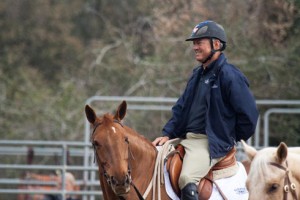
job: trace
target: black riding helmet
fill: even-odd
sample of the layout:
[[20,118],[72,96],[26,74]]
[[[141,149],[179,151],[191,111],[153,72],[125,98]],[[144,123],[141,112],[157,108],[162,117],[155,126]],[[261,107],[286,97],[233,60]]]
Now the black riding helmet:
[[[211,54],[203,63],[207,62],[213,55],[216,51],[221,51],[225,50],[226,46],[227,39],[226,36],[224,29],[221,25],[216,23],[217,22],[207,20],[207,21],[202,22],[195,26],[190,37],[185,40],[188,41],[192,41],[197,39],[206,38],[210,39],[212,50]],[[218,39],[221,41],[222,45],[223,46],[219,49],[215,50],[213,47],[212,39]]]
[[196,39],[205,38],[214,38],[218,39],[222,42],[225,43],[227,42],[226,35],[224,29],[221,25],[216,23],[217,22],[207,20],[207,21],[202,22],[195,26],[195,27],[192,32],[192,33],[188,39],[185,40],[187,41],[191,41]]

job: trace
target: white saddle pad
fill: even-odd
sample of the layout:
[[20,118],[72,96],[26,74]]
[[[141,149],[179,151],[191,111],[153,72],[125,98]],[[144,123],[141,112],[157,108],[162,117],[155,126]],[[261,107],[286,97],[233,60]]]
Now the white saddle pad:
[[[246,171],[242,163],[238,162],[237,161],[239,168],[238,172],[237,172],[234,176],[227,178],[216,180],[216,182],[223,192],[227,199],[234,200],[248,200],[249,194],[246,188],[245,182],[246,184],[247,175]],[[169,175],[167,171],[165,165],[164,170],[164,176],[166,189],[167,193],[172,200],[180,200],[180,199],[173,190],[169,179]],[[210,200],[223,200],[223,199],[215,185],[213,185],[213,189],[212,194],[210,198]]]

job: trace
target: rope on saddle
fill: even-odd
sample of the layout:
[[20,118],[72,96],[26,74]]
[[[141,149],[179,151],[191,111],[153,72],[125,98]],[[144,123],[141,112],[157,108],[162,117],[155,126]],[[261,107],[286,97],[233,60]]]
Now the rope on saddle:
[[[152,188],[152,199],[155,200],[161,200],[161,192],[160,187],[163,183],[164,185],[164,174],[163,176],[164,170],[164,160],[171,151],[174,150],[174,146],[179,143],[180,139],[174,139],[167,141],[161,148],[158,152],[156,159],[155,166],[152,178],[143,196],[144,199],[146,199],[148,195]],[[157,199],[156,197],[157,194]],[[157,189],[157,193],[156,191]]]

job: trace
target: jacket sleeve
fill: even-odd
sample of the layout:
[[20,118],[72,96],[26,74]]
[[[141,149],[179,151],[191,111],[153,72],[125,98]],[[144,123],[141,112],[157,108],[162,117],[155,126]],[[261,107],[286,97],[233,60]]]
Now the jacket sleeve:
[[255,131],[259,113],[258,112],[255,100],[249,88],[249,84],[247,78],[242,74],[238,72],[238,75],[233,77],[230,82],[229,97],[230,102],[233,108],[237,114],[236,119],[236,126],[235,130],[236,134],[236,140],[239,141],[242,139],[245,140],[249,139],[254,133]]
[[183,115],[184,105],[186,104],[190,91],[190,89],[194,83],[193,83],[196,77],[195,77],[197,72],[199,69],[199,67],[198,67],[194,69],[193,72],[188,81],[185,89],[183,93],[172,108],[172,116],[168,122],[167,122],[162,131],[163,136],[168,136],[170,139],[178,137],[177,133],[180,126],[183,121]]
[[163,135],[163,136],[167,136],[171,139],[175,138],[177,136],[174,133],[175,130],[178,125],[183,107],[184,101],[184,93],[177,101],[175,105],[172,108],[172,116],[168,122],[167,122],[162,131]]

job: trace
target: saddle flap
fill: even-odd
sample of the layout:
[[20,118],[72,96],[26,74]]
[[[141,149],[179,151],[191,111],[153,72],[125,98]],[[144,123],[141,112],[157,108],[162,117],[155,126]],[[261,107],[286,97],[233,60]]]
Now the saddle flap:
[[169,174],[171,185],[173,189],[178,196],[180,196],[180,189],[178,183],[179,178],[182,167],[182,161],[185,153],[184,148],[181,144],[177,145],[175,150],[169,154],[171,155],[168,156],[167,165],[167,170]]
[[218,170],[230,167],[235,165],[236,164],[236,160],[235,156],[236,152],[236,148],[234,147],[233,147],[222,160],[221,160],[211,169],[214,170]]
[[[235,159],[236,148],[232,148],[224,158],[220,161],[213,167],[211,169],[205,177],[200,180],[198,187],[198,194],[199,200],[208,200],[210,197],[212,193],[213,185],[213,171],[218,170],[220,170],[236,165],[236,157]],[[169,174],[171,185],[175,193],[179,196],[180,196],[180,189],[178,183],[179,178],[182,167],[182,163],[185,152],[184,148],[182,145],[178,144],[175,149],[175,150],[170,153],[167,157],[167,165],[166,163],[167,170]],[[222,193],[222,191],[219,192]]]
[[201,200],[208,200],[210,197],[212,193],[213,185],[212,178],[213,180],[213,174],[211,170],[210,170],[207,175],[203,178],[201,180],[199,183],[198,188],[198,199]]
[[[213,184],[214,183],[216,184],[213,179],[213,171],[220,170],[236,165],[236,157],[235,159],[236,148],[234,147],[228,152],[226,156],[215,165],[213,166],[205,177],[200,180],[198,187],[198,196],[199,200],[208,200],[212,194]],[[224,200],[226,198],[223,193],[217,185],[216,186]]]

